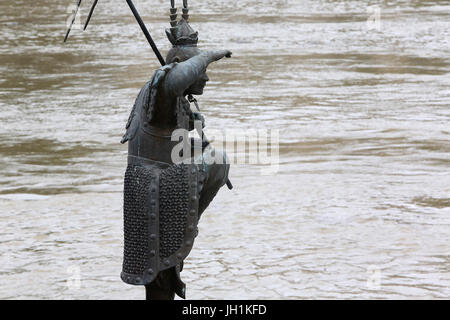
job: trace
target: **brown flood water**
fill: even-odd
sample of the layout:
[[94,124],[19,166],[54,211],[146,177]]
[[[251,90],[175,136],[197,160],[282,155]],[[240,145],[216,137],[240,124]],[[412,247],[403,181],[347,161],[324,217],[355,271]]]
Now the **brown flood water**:
[[[233,50],[233,58],[213,64],[209,73],[211,79],[200,101],[209,128],[245,129],[280,129],[280,165],[277,175],[263,176],[256,165],[233,165],[231,172],[234,191],[223,189],[200,221],[200,232],[183,272],[188,299],[284,299],[353,298],[450,299],[450,1],[350,1],[313,0],[237,1],[191,1],[191,23],[199,31],[201,48]],[[62,43],[69,14],[66,8],[76,1],[1,1],[0,6],[0,170],[0,299],[144,299],[143,289],[125,285],[119,278],[122,260],[122,182],[126,161],[126,147],[119,144],[131,106],[140,88],[159,65],[124,1],[100,0],[88,31],[73,30],[67,45]],[[163,29],[168,27],[168,1],[139,1],[135,2],[155,40],[165,55],[169,47]],[[373,12],[371,5],[380,6],[380,24],[366,22]],[[92,1],[85,0],[81,13],[83,22]]]

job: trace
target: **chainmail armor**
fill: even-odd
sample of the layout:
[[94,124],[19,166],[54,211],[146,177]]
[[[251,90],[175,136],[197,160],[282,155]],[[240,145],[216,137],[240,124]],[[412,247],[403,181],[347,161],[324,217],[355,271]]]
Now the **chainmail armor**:
[[142,274],[146,267],[148,259],[148,245],[149,237],[148,232],[149,190],[149,186],[153,177],[150,170],[144,167],[133,165],[128,165],[125,175],[124,198],[124,256],[123,271],[130,274]]
[[168,257],[176,252],[183,245],[184,235],[186,228],[186,213],[189,209],[189,192],[188,167],[185,165],[173,165],[161,173],[160,180],[160,256],[162,258]]

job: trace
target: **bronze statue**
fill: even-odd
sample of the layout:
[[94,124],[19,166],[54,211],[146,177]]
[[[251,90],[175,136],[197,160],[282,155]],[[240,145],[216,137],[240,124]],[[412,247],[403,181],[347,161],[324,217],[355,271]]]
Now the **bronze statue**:
[[[168,52],[165,63],[131,0],[126,0],[163,67],[157,70],[150,81],[143,86],[131,111],[121,143],[128,143],[128,164],[125,175],[124,190],[124,258],[121,279],[128,284],[146,286],[146,299],[174,299],[175,294],[185,299],[185,285],[180,278],[184,260],[190,252],[198,232],[197,225],[200,217],[223,185],[233,188],[228,179],[229,165],[226,160],[226,154],[213,149],[201,131],[204,126],[204,119],[200,113],[191,111],[190,102],[198,103],[192,95],[201,95],[208,79],[206,70],[210,63],[232,55],[229,50],[209,51],[202,51],[197,48],[198,35],[189,24],[189,12],[187,0],[183,0],[182,17],[178,22],[177,8],[172,0],[170,12],[171,28],[166,30],[167,37],[173,46]],[[182,140],[174,139],[173,135],[175,131],[182,129],[187,133],[198,128],[199,122],[202,140],[188,138],[188,134],[182,136]],[[86,28],[97,2],[95,0],[84,28]],[[176,148],[181,142],[184,146],[180,151]],[[210,159],[220,159],[215,162]],[[69,28],[65,40],[70,32]]]
[[[222,186],[226,184],[229,166],[225,164],[173,164],[172,151],[179,141],[172,141],[172,132],[180,127],[189,131],[194,129],[194,121],[202,118],[199,114],[192,112],[186,96],[193,95],[201,95],[208,79],[206,69],[210,63],[231,55],[230,51],[200,51],[197,47],[197,36],[188,23],[186,9],[182,19],[166,33],[173,46],[167,55],[166,60],[169,64],[159,69],[150,81],[142,89],[133,108],[127,126],[127,131],[122,142],[129,142],[128,165],[125,179],[124,200],[125,234],[125,248],[122,278],[126,283],[146,285],[147,299],[174,299],[174,293],[185,299],[185,285],[180,279],[183,262],[191,250],[197,231],[198,219]],[[210,146],[201,143],[204,153],[211,153]]]

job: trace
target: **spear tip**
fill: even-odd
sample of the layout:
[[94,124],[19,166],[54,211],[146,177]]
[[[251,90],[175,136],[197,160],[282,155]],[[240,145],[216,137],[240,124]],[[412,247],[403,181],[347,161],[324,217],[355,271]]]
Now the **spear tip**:
[[95,8],[98,2],[98,0],[95,0],[91,8],[87,19],[85,23],[83,31],[85,31],[90,21]]

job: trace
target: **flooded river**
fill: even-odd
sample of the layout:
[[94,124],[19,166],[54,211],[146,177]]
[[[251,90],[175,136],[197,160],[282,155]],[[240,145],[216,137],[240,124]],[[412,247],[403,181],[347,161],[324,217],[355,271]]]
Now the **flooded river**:
[[[208,128],[279,130],[279,166],[277,174],[262,175],[257,165],[234,165],[230,172],[235,189],[223,189],[201,219],[198,238],[182,273],[189,299],[370,299],[450,298],[450,1],[333,1],[329,0],[191,1],[191,24],[199,33],[201,48],[233,50],[232,58],[211,65],[206,93],[199,98]],[[142,85],[150,79],[158,63],[124,1],[100,0],[88,30],[73,29],[67,44],[62,43],[73,0],[0,1],[0,170],[0,299],[144,299],[144,288],[128,286],[120,281],[123,245],[122,194],[127,147],[119,144],[129,112]],[[170,47],[163,30],[169,26],[168,1],[134,1],[164,55]],[[84,23],[91,1],[85,0],[80,11]]]

